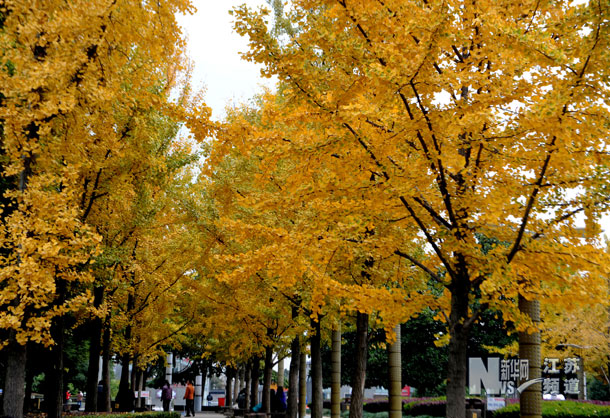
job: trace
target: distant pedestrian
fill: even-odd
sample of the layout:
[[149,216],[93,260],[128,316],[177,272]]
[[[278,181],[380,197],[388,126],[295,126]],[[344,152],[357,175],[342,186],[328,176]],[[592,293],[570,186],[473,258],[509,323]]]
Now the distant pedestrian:
[[285,412],[287,408],[286,397],[283,386],[278,386],[278,388],[276,394],[275,403],[272,399],[271,404],[275,406],[275,412]]
[[70,410],[70,403],[71,395],[70,390],[67,390],[65,393],[65,401],[63,406],[63,410],[67,412],[68,411]]
[[105,409],[105,404],[106,404],[104,396],[104,384],[102,380],[101,379],[98,383],[97,390],[97,411],[104,411]]
[[191,381],[189,379],[187,382],[185,393],[183,399],[187,400],[186,401],[186,417],[195,416],[194,407],[194,386],[193,386]]
[[82,391],[79,391],[78,395],[77,396],[77,403],[80,410],[82,403],[82,401],[84,396]]
[[271,412],[276,412],[277,410],[277,404],[276,406],[277,400],[276,392],[274,389],[270,389],[270,395],[269,397],[270,403],[269,407]]
[[166,379],[162,387],[161,393],[161,397],[163,405],[163,410],[167,413],[170,409],[170,403],[172,399],[172,389],[170,383]]
[[242,388],[239,393],[237,399],[237,404],[239,409],[246,409],[246,389],[244,388]]

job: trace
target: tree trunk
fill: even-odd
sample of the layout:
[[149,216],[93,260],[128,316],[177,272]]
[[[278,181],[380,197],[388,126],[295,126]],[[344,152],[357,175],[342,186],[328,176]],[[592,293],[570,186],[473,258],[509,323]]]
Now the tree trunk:
[[[201,376],[202,374],[201,393],[201,406],[207,405],[207,401],[205,395],[204,397],[205,392],[207,376],[208,376],[208,371],[210,362],[206,360],[204,360],[200,370]],[[203,408],[200,409],[203,410]]]
[[368,351],[368,323],[369,315],[364,313],[357,312],[356,317],[356,335],[355,364],[354,373],[352,377],[352,394],[350,404],[350,409],[349,418],[363,418],[363,412],[364,391],[366,378],[366,367]]
[[[519,358],[529,360],[529,380],[541,377],[541,353],[540,349],[541,337],[540,332],[535,332],[531,334],[523,333],[519,333]],[[541,418],[542,390],[542,385],[538,383],[527,388],[520,396],[520,409],[521,417],[526,418]],[[540,305],[538,300],[528,301],[519,294],[519,310],[530,317],[535,327],[539,330],[540,316]]]
[[142,397],[142,393],[144,389],[145,377],[145,371],[143,370],[138,370],[137,372],[136,387],[136,402],[135,407],[138,409],[144,408],[144,398]]
[[[26,361],[25,380],[25,385],[24,406],[23,404],[24,412],[26,413],[30,412],[32,408],[31,398],[32,392],[32,388],[34,376],[34,372],[31,364],[29,364],[32,357],[28,355]],[[26,351],[31,353],[31,349],[26,346]],[[31,343],[27,344],[31,347]]]
[[299,365],[299,418],[306,418],[306,414],[307,398],[306,400],[307,392],[307,357],[305,352],[301,352],[300,356]]
[[[133,394],[132,387],[129,382],[130,378],[130,373],[129,366],[131,359],[130,347],[132,338],[132,327],[130,322],[125,329],[125,340],[126,344],[125,351],[121,358],[122,367],[119,386],[119,390],[115,400],[119,405],[119,411],[124,412],[130,412],[133,408]],[[133,293],[129,293],[127,301],[126,312],[128,316],[133,311],[135,303],[135,299]],[[135,369],[135,362],[133,369]]]
[[131,387],[129,382],[130,374],[129,368],[130,362],[130,353],[126,353],[121,356],[121,362],[122,366],[118,393],[115,399],[115,403],[119,403],[119,411],[123,412],[127,412],[131,411],[133,404],[133,399],[129,399],[131,391]]
[[206,378],[200,374],[195,375],[195,381],[194,408],[195,412],[201,412],[203,403],[203,382]]
[[331,374],[331,418],[339,418],[341,413],[341,397],[340,393],[341,381],[341,324],[339,323],[336,330],[332,330]]
[[64,335],[64,318],[60,316],[55,318],[51,327],[52,337],[55,343],[50,350],[50,361],[45,378],[46,388],[45,401],[47,416],[49,418],[61,418],[65,396],[64,389],[63,369]]
[[260,364],[260,360],[258,357],[254,357],[252,365],[251,374],[251,398],[250,400],[251,404],[251,408],[258,404],[258,392],[259,382]]
[[252,364],[252,360],[249,360],[246,365],[245,371],[245,375],[244,380],[245,384],[246,402],[245,400],[246,409],[250,410],[252,406],[251,403],[251,386],[252,382],[251,375]]
[[3,411],[5,416],[16,418],[23,418],[25,376],[27,353],[27,349],[25,345],[21,345],[16,342],[14,336],[14,332],[11,332],[10,341],[7,347],[5,348],[7,365],[5,373],[3,400]]
[[234,403],[236,402],[239,395],[240,377],[240,367],[236,370],[235,377],[233,387],[233,398],[232,398]]
[[110,352],[111,338],[109,318],[108,317],[104,328],[103,343],[102,373],[102,398],[100,402],[101,408],[98,408],[98,411],[105,412],[111,412],[112,408],[110,388],[110,360],[111,354]]
[[312,321],[313,334],[310,340],[311,350],[311,367],[312,389],[311,412],[311,418],[322,418],[323,400],[322,370],[321,351],[321,325],[320,327],[319,317],[317,322]]
[[289,387],[287,405],[286,418],[297,418],[298,414],[298,393],[299,387],[298,382],[299,378],[300,358],[300,340],[298,335],[291,341],[291,359],[289,375]]
[[451,309],[449,321],[449,330],[450,336],[449,347],[447,381],[447,407],[446,414],[447,418],[465,418],[466,413],[465,408],[466,383],[467,363],[467,343],[470,330],[470,326],[464,326],[465,319],[468,319],[468,304],[470,288],[470,282],[469,277],[465,276],[453,280],[452,284],[453,288],[451,294]]
[[135,392],[137,389],[137,382],[138,362],[138,356],[134,354],[131,371],[130,388]]
[[[85,402],[85,411],[90,412],[96,412],[98,403],[99,362],[101,351],[102,318],[94,317],[90,325],[91,328],[89,354],[86,388],[87,396]],[[103,301],[104,287],[96,287],[94,290],[94,307],[99,308]]]
[[395,328],[396,340],[389,348],[388,360],[389,376],[389,418],[402,418],[402,398],[401,394],[402,390],[401,371],[401,326],[399,323]]
[[[284,371],[285,366],[285,362],[284,358],[282,358],[278,360],[278,364],[277,383],[278,387],[281,386],[281,387],[285,387],[285,369]],[[279,357],[279,352],[278,355]]]
[[235,369],[231,367],[227,366],[225,376],[226,376],[225,389],[225,406],[230,407],[231,407],[233,402],[232,393],[232,388],[233,378],[235,374]]
[[263,388],[262,411],[268,414],[272,413],[271,412],[271,407],[270,390],[272,373],[273,361],[273,352],[272,347],[269,346],[265,348],[265,356],[264,373]]

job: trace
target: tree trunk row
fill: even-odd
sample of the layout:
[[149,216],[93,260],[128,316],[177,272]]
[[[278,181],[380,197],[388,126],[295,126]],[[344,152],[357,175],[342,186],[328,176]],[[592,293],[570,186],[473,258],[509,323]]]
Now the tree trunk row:
[[[99,319],[93,323],[89,356],[86,409],[90,412],[111,410],[110,387],[110,335],[109,328]],[[65,396],[63,385],[63,349],[65,329],[64,321],[59,317],[54,324],[53,333],[56,343],[52,351],[53,361],[47,380],[57,384],[48,385],[46,394],[47,404],[46,412],[50,418],[61,418]],[[297,336],[291,344],[292,356],[289,379],[288,406],[287,412],[288,418],[304,417],[306,391],[306,362],[304,356],[300,351],[300,340]],[[361,417],[366,365],[368,325],[368,314],[358,314],[357,319],[358,341],[356,376],[352,399],[351,417]],[[118,398],[120,410],[129,410],[142,405],[133,403],[134,395],[142,388],[144,376],[142,372],[137,372],[136,360],[130,374],[129,367],[132,359],[128,352],[121,357],[122,367]],[[311,326],[315,331],[310,341],[312,358],[312,418],[322,418],[322,375],[320,345],[320,323],[314,321]],[[248,383],[247,404],[252,408],[258,401],[258,386],[260,370],[260,359],[256,359],[244,370],[244,380]],[[340,368],[340,331],[338,331],[333,342],[333,363],[337,363],[333,379],[333,416],[337,416],[339,408]],[[11,394],[21,388],[22,393],[25,385],[7,385],[4,408],[5,415],[18,416],[18,410],[23,407],[24,393]],[[263,410],[270,412],[269,388],[271,380],[272,350],[268,348],[265,355],[263,402]],[[7,372],[25,371],[25,367],[11,367],[12,363],[26,364],[26,347],[11,345],[7,350],[9,365]],[[230,394],[233,390],[231,382],[235,373],[229,372],[227,384],[227,401],[230,406],[232,402]],[[9,381],[25,381],[25,377],[7,375]],[[98,382],[100,353],[102,358],[102,379]],[[128,327],[125,337],[130,338],[130,331]],[[9,403],[13,399],[22,399],[18,402]]]

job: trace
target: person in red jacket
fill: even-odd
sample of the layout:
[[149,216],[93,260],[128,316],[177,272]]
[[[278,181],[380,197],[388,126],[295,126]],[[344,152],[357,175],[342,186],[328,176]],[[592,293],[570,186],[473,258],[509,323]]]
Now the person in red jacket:
[[186,417],[192,416],[193,417],[195,416],[194,407],[194,387],[191,381],[189,380],[188,379],[184,397],[183,397],[186,401]]

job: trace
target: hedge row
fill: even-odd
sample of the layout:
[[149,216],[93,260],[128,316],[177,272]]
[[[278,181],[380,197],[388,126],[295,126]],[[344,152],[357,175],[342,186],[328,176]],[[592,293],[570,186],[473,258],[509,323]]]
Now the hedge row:
[[[388,412],[369,413],[369,412],[364,411],[363,414],[363,418],[388,418]],[[436,418],[428,415],[421,415],[419,416],[414,417],[412,416],[407,417],[410,418]],[[348,418],[349,416],[349,411],[343,411],[341,414],[341,418]],[[326,411],[325,416],[330,415],[330,410]],[[404,415],[402,416],[406,418],[407,418]]]
[[[583,418],[587,417],[600,418],[610,418],[610,406],[590,403],[571,401],[544,401],[542,404],[542,416],[545,418]],[[494,412],[493,418],[520,418],[520,409],[519,404],[512,404]]]
[[442,398],[423,398],[421,399],[415,399],[403,404],[403,415],[412,416],[417,416],[424,415],[434,417],[446,417],[446,399]]
[[389,402],[386,400],[374,400],[372,401],[367,401],[363,403],[363,411],[371,413],[388,412],[389,410]]
[[[610,418],[610,406],[608,402],[590,401],[542,401],[542,412],[543,418]],[[424,416],[429,417],[444,417],[446,412],[446,400],[443,396],[438,398],[411,398],[403,400],[403,416],[416,417]],[[384,418],[388,416],[388,402],[384,400],[367,401],[363,406],[364,414],[365,418]],[[499,410],[487,413],[494,418],[519,418],[520,414],[519,403],[513,403]],[[347,417],[350,411],[344,411],[341,417]]]

